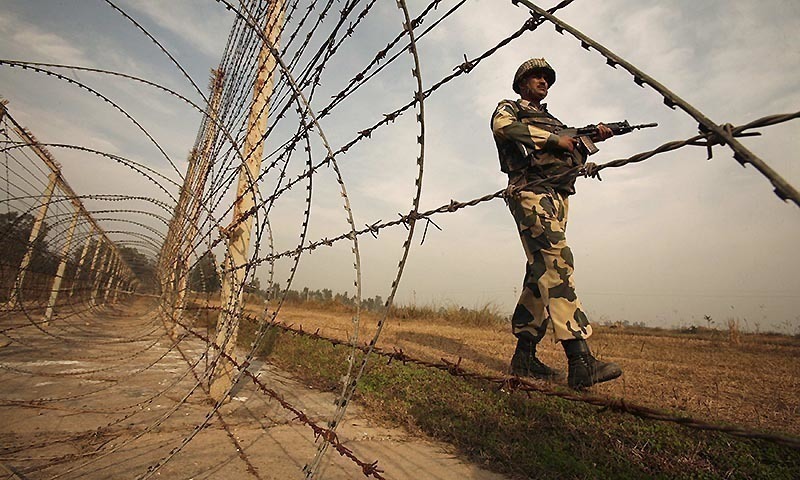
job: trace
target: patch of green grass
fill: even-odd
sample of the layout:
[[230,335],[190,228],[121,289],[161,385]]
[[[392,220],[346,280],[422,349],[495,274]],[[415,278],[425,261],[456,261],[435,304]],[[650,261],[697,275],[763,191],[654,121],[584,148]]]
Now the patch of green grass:
[[[471,460],[485,467],[515,478],[700,478],[766,478],[787,479],[800,478],[800,452],[765,441],[747,440],[723,434],[698,431],[670,423],[648,420],[554,397],[516,392],[507,393],[488,383],[454,377],[444,372],[374,357],[360,383],[357,398],[367,411],[384,421],[407,426],[453,445]],[[332,390],[337,389],[349,350],[305,337],[280,333],[270,357],[272,361],[310,383]]]

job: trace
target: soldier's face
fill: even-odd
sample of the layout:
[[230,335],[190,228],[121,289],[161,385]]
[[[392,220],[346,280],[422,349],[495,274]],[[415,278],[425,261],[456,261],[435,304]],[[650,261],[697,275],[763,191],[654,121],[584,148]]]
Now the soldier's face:
[[549,85],[547,80],[543,72],[534,72],[527,76],[524,84],[523,93],[527,94],[526,100],[539,102],[547,96]]

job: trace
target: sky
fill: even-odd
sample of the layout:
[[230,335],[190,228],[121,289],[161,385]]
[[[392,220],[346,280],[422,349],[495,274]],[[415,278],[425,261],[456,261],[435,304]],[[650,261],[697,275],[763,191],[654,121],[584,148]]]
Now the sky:
[[[710,162],[703,147],[688,147],[641,163],[603,171],[603,182],[580,178],[570,204],[568,241],[575,255],[577,290],[593,322],[642,322],[654,326],[706,325],[706,315],[723,328],[729,319],[740,321],[743,329],[800,333],[800,219],[797,205],[780,201],[765,178],[752,167],[742,168],[725,147],[716,147]],[[800,5],[791,1],[689,1],[587,2],[579,0],[556,15],[646,72],[717,123],[741,124],[767,115],[797,111],[800,100],[800,52],[796,30],[800,20]],[[476,198],[505,187],[488,121],[499,100],[515,97],[510,84],[517,66],[530,57],[546,57],[559,76],[546,100],[552,113],[568,124],[578,126],[604,121],[659,122],[659,127],[608,140],[591,160],[600,164],[696,135],[697,123],[682,111],[669,109],[652,89],[638,87],[624,70],[609,68],[601,56],[547,24],[525,34],[425,100],[425,161],[420,211]],[[202,115],[180,100],[149,87],[117,78],[66,69],[65,76],[90,84],[116,102],[150,134],[167,156],[132,122],[113,107],[63,81],[0,64],[0,91],[15,119],[32,130],[41,141],[81,145],[138,160],[171,179],[161,185],[175,198]],[[396,300],[401,304],[480,307],[489,303],[505,314],[512,311],[522,283],[525,259],[511,214],[500,199],[436,217],[421,245],[423,223],[419,224]],[[137,75],[177,91],[198,104],[203,99],[154,44],[105,2],[94,0],[64,2],[3,0],[0,12],[0,58],[89,66]],[[357,227],[391,219],[410,210],[415,188],[418,124],[409,112],[338,158]],[[219,63],[234,16],[216,1],[124,1],[116,4],[143,25],[171,52],[205,94],[210,69]],[[475,58],[515,31],[527,18],[526,9],[501,0],[471,0],[418,42],[423,85],[432,86],[467,58]],[[413,97],[412,56],[405,54],[319,122],[334,151]],[[331,61],[310,104],[318,110],[401,29],[402,15],[393,1],[380,1]],[[105,158],[64,149],[52,150],[75,192],[150,196],[170,202],[169,195],[141,176]],[[359,239],[363,296],[388,296],[402,251],[405,229],[397,227]],[[303,255],[292,287],[354,292],[354,269],[350,243]],[[796,188],[800,183],[798,122],[761,129],[762,136],[741,141]],[[349,230],[333,172],[328,168],[315,175],[308,239],[336,236]],[[276,252],[296,247],[305,204],[303,192],[293,190],[276,201],[269,218]],[[275,128],[275,145],[297,127],[290,117]],[[273,279],[285,287],[291,263],[278,261]],[[438,18],[457,2],[444,0],[432,16]],[[288,171],[301,173],[306,158],[296,157]],[[316,139],[311,154],[318,162],[326,155]],[[412,16],[424,8],[425,2],[408,1]],[[270,271],[265,265],[255,273],[265,285]],[[163,231],[163,223],[148,217],[140,221]],[[337,15],[330,15],[319,31],[329,32]],[[87,201],[90,210],[109,207]]]

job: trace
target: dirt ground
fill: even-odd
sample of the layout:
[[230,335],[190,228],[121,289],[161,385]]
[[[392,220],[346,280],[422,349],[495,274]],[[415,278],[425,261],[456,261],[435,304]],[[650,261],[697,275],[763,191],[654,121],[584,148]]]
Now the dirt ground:
[[[726,332],[703,332],[699,334],[599,327],[589,343],[594,353],[601,359],[618,363],[625,373],[619,380],[592,387],[595,393],[623,398],[627,401],[709,420],[800,436],[800,338],[759,335],[742,335],[740,344],[731,342]],[[515,342],[507,326],[477,327],[450,324],[434,320],[398,320],[389,318],[377,345],[388,350],[399,348],[407,354],[421,359],[437,361],[443,358],[453,361],[460,357],[465,368],[498,375],[506,373]],[[277,320],[329,337],[345,339],[352,334],[352,314],[325,312],[285,306]],[[540,345],[540,358],[551,366],[566,370],[566,360],[561,347],[550,340],[548,335]],[[367,340],[374,331],[378,319],[373,315],[362,315],[359,338]]]
[[[318,446],[311,429],[248,381],[236,386],[233,401],[226,404],[202,426],[213,407],[194,375],[203,375],[205,343],[187,336],[176,344],[166,335],[149,307],[141,302],[125,308],[107,309],[56,321],[42,333],[23,317],[0,319],[0,415],[0,479],[62,478],[67,479],[146,478],[150,468],[163,465],[151,478],[186,479],[275,479],[304,478],[303,467],[313,458]],[[387,479],[417,479],[452,479],[499,480],[503,478],[457,459],[447,445],[415,438],[402,429],[380,427],[367,418],[357,405],[352,405],[339,429],[339,440],[360,459],[369,463],[377,460]],[[334,394],[318,392],[290,378],[272,366],[258,362],[249,366],[262,382],[323,427],[333,413]],[[331,450],[324,458],[318,479],[364,479],[360,467]],[[194,432],[193,440],[184,442]]]
[[[158,467],[151,478],[210,479],[271,479],[304,478],[302,468],[313,459],[317,446],[312,430],[249,382],[238,384],[233,399],[202,425],[212,410],[202,377],[206,364],[205,343],[189,336],[174,344],[144,300],[123,308],[108,308],[58,319],[41,332],[24,317],[0,318],[0,479],[62,478],[67,479],[146,478],[150,468]],[[590,343],[599,357],[619,363],[626,373],[619,380],[593,388],[594,392],[653,407],[675,410],[698,418],[799,435],[800,431],[798,388],[800,384],[800,342],[795,338],[744,335],[737,345],[720,332],[699,334],[600,328]],[[503,478],[458,459],[447,445],[416,438],[405,430],[377,425],[358,405],[351,405],[338,437],[361,461],[378,463],[387,479],[498,479]],[[514,345],[505,326],[475,327],[448,324],[438,320],[388,320],[378,345],[385,349],[399,348],[409,355],[434,361],[462,359],[462,367],[486,373],[504,374]],[[323,427],[332,416],[334,395],[313,390],[270,365],[258,361],[249,367],[260,380]],[[278,320],[327,336],[344,339],[352,335],[352,315],[284,306]],[[359,466],[331,450],[323,461],[320,479],[364,478]],[[561,347],[544,340],[540,356],[553,366],[566,367]],[[372,334],[377,317],[364,314],[358,338],[365,342]]]

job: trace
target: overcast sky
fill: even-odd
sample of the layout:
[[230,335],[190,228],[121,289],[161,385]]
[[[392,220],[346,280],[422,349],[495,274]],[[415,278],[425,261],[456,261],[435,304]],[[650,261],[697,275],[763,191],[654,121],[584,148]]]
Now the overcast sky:
[[[578,194],[571,198],[568,240],[575,254],[577,291],[594,321],[624,320],[665,326],[702,324],[708,314],[720,325],[730,318],[740,319],[746,328],[775,329],[790,333],[800,331],[800,210],[774,196],[770,183],[752,167],[742,168],[724,147],[715,147],[714,159],[707,162],[704,148],[691,147],[638,164],[604,171],[602,181],[578,179]],[[659,81],[718,123],[742,124],[765,115],[797,111],[800,103],[799,3],[790,1],[578,1],[558,15]],[[515,96],[509,85],[518,64],[531,57],[546,57],[559,76],[547,99],[551,111],[566,123],[577,126],[604,121],[659,122],[659,127],[603,142],[593,160],[599,164],[694,135],[698,125],[683,112],[668,109],[654,91],[637,86],[626,72],[607,67],[603,58],[547,25],[525,35],[433,94],[425,103],[426,151],[421,210],[472,199],[505,187],[488,123],[497,101]],[[513,310],[523,277],[525,260],[513,220],[501,199],[433,219],[443,230],[430,227],[423,245],[419,228],[400,287],[398,303],[474,306],[492,302],[504,313]],[[201,98],[153,43],[104,2],[91,0],[64,2],[3,0],[0,12],[1,58],[93,66],[151,79],[200,103]],[[131,121],[103,102],[65,82],[0,65],[0,94],[9,100],[11,114],[45,142],[78,144],[139,160],[180,183],[180,178],[167,160]],[[410,112],[338,158],[358,227],[410,211],[416,173],[416,124]],[[119,5],[164,44],[206,94],[209,70],[219,63],[234,17],[215,1],[119,1]],[[424,86],[433,85],[467,58],[475,58],[517,29],[527,17],[526,10],[501,0],[472,0],[418,43]],[[118,103],[151,133],[180,172],[200,126],[201,114],[175,98],[136,83],[70,70],[66,75],[92,85]],[[334,150],[413,98],[412,58],[406,54],[320,122]],[[402,17],[394,1],[381,0],[326,70],[311,106],[319,109],[399,31]],[[105,158],[63,150],[53,150],[76,192],[144,195],[167,199],[151,182]],[[406,233],[402,227],[360,240],[364,296],[388,295]],[[348,244],[303,255],[294,286],[353,292],[354,273]],[[800,185],[798,121],[763,129],[763,136],[742,141],[796,188]],[[332,171],[324,170],[315,176],[309,240],[335,236],[348,230]],[[302,192],[292,192],[277,201],[270,218],[277,251],[296,247],[304,204]],[[275,280],[285,286],[289,262],[278,262]],[[457,2],[445,0],[434,14],[435,19]],[[298,157],[291,168],[299,174],[306,159]],[[413,16],[425,3],[409,1]],[[319,162],[326,154],[318,146],[313,152]],[[176,186],[162,183],[176,197]],[[266,266],[256,274],[266,280]]]

